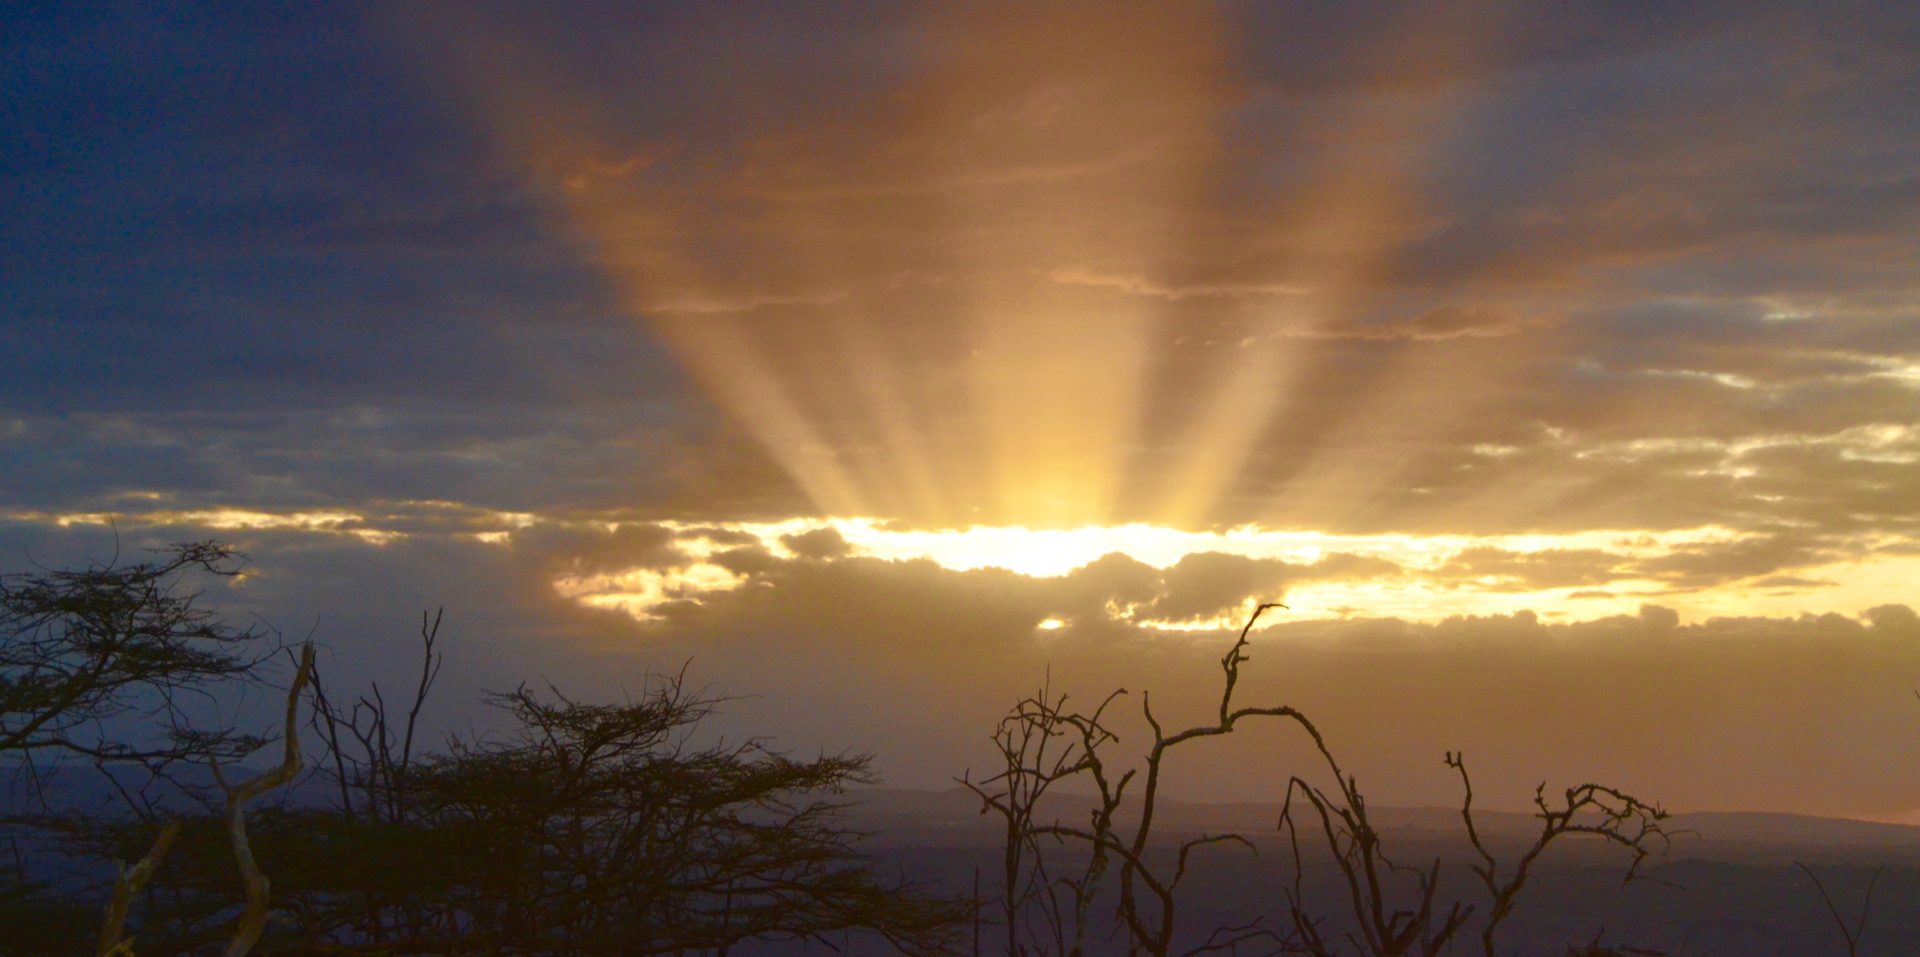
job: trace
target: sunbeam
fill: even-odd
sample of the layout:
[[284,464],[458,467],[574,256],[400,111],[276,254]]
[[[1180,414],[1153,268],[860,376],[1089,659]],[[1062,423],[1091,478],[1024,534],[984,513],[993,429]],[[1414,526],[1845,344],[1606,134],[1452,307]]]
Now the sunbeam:
[[[1652,399],[1607,385],[1591,323],[1570,333],[1569,275],[1546,268],[1513,228],[1478,236],[1460,194],[1486,188],[1460,169],[1505,119],[1494,105],[1511,21],[1498,9],[1408,9],[1355,26],[1375,56],[1344,65],[1339,83],[1265,77],[1235,33],[1243,14],[1209,7],[1119,4],[1098,7],[948,6],[904,16],[894,28],[904,55],[828,100],[796,98],[778,84],[718,85],[731,110],[761,118],[753,136],[651,139],[604,83],[585,82],[522,20],[424,14],[409,29],[484,121],[503,157],[561,211],[620,304],[668,348],[709,400],[777,465],[810,506],[796,521],[859,515],[902,533],[952,539],[923,553],[1041,575],[1115,551],[1152,565],[1158,530],[1442,536],[1505,534],[1608,528],[1688,529],[1738,517],[1697,508],[1756,470],[1706,463],[1677,474],[1611,469],[1608,456],[1570,439],[1569,426],[1634,416]],[[1513,607],[1547,592],[1475,590],[1478,605],[1366,582],[1305,584],[1329,607],[1435,612]],[[1767,390],[1761,379],[1700,366],[1668,387]],[[1571,162],[1515,190],[1529,199],[1599,173]],[[1623,572],[1608,607],[1659,588]],[[1785,491],[1754,491],[1747,511],[1793,500]],[[713,576],[673,586],[689,594],[733,580]],[[1578,408],[1555,391],[1585,387],[1598,395]],[[1826,586],[1787,575],[1790,588]]]

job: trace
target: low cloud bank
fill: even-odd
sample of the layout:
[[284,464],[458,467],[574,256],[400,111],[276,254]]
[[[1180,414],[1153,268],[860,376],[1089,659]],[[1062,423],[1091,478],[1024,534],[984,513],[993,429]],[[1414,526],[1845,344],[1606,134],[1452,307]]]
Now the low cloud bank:
[[[1248,597],[1279,598],[1319,576],[1381,572],[1349,556],[1302,564],[1197,554],[1162,569],[1114,555],[1067,575],[1040,579],[995,569],[950,570],[930,561],[850,557],[824,535],[803,532],[783,555],[744,541],[714,543],[705,560],[736,570],[739,587],[679,597],[652,621],[567,598],[552,586],[556,574],[620,569],[679,553],[672,537],[643,528],[584,531],[533,526],[490,541],[469,532],[408,534],[384,541],[315,529],[211,529],[173,525],[121,530],[117,544],[101,526],[0,523],[0,550],[53,566],[186,538],[223,534],[252,556],[246,577],[210,588],[207,600],[323,643],[337,684],[369,679],[400,688],[416,661],[412,632],[422,607],[448,608],[448,670],[428,718],[440,732],[488,727],[477,691],[547,680],[582,696],[617,696],[650,670],[687,668],[693,680],[733,696],[720,731],[773,736],[784,748],[873,751],[893,786],[940,787],[965,769],[989,767],[988,731],[1007,704],[1046,683],[1087,706],[1118,687],[1130,692],[1117,711],[1124,742],[1139,747],[1144,729],[1136,717],[1144,692],[1167,724],[1204,721],[1218,701],[1218,657],[1232,638],[1226,630],[1148,628],[1104,612],[1122,605],[1171,620],[1239,609]],[[1652,602],[1633,613],[1557,622],[1533,611],[1415,621],[1373,616],[1320,617],[1304,606],[1256,634],[1237,700],[1303,707],[1380,803],[1447,804],[1456,798],[1440,754],[1464,748],[1490,806],[1519,807],[1543,779],[1553,788],[1592,779],[1617,784],[1681,810],[1738,808],[1897,818],[1920,808],[1920,765],[1906,759],[1920,743],[1920,616],[1900,602],[1836,613],[1682,620],[1675,610]],[[1306,762],[1300,734],[1273,727],[1189,755],[1176,769],[1174,795],[1192,799],[1265,799]]]

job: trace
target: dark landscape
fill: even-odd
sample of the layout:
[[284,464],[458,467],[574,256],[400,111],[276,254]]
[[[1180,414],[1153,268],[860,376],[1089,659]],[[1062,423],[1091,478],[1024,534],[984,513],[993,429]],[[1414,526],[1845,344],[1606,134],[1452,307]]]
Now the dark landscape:
[[[1646,880],[1623,886],[1619,859],[1601,847],[1572,844],[1552,851],[1505,938],[1517,954],[1560,955],[1569,944],[1593,941],[1678,955],[1748,955],[1774,957],[1847,953],[1846,942],[1801,863],[1815,869],[1849,919],[1857,917],[1870,882],[1875,890],[1857,952],[1888,955],[1908,953],[1920,914],[1920,828],[1790,815],[1735,812],[1675,814],[1676,836],[1669,852],[1646,868]],[[958,789],[944,792],[858,792],[849,820],[872,833],[881,860],[961,894],[969,893],[976,867],[990,893],[997,864],[992,825],[969,794]],[[1272,911],[1293,877],[1291,859],[1273,833],[1279,805],[1172,803],[1163,807],[1166,840],[1228,831],[1253,836],[1261,853],[1225,848],[1208,856],[1185,900],[1199,929],[1245,923]],[[1397,859],[1423,865],[1437,857],[1452,863],[1450,891],[1473,902],[1458,808],[1377,808],[1374,813]],[[1343,894],[1329,865],[1309,863],[1308,893],[1333,911]],[[1487,814],[1482,826],[1495,840],[1517,845],[1531,821],[1519,814]]]

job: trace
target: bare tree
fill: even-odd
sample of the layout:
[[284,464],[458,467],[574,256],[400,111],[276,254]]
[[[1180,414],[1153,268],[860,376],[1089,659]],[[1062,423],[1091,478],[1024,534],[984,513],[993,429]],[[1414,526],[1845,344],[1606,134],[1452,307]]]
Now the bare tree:
[[[1077,955],[1085,951],[1092,900],[1110,861],[1113,819],[1131,772],[1117,782],[1109,781],[1099,749],[1117,737],[1101,723],[1106,708],[1126,691],[1114,691],[1089,716],[1068,712],[1066,695],[1055,697],[1045,685],[1033,696],[1020,700],[1000,722],[993,739],[1003,763],[998,773],[977,782],[964,774],[958,781],[982,800],[982,813],[995,812],[1003,821],[1001,916],[1008,954],[1023,954],[1050,942],[1055,953]],[[1096,806],[1090,811],[1088,853],[1085,867],[1079,876],[1050,877],[1041,837],[1048,834],[1038,816],[1044,799],[1054,783],[1084,774],[1091,775],[1099,791]],[[1042,926],[1022,938],[1022,913],[1037,905]]]
[[[989,811],[1004,820],[1002,914],[1008,954],[1082,954],[1088,942],[1088,915],[1110,862],[1118,874],[1113,917],[1131,953],[1167,957],[1186,939],[1184,955],[1257,947],[1329,957],[1350,948],[1371,957],[1436,956],[1447,951],[1475,914],[1475,905],[1442,896],[1442,861],[1438,858],[1417,867],[1390,858],[1356,777],[1342,767],[1318,727],[1295,707],[1236,705],[1234,697],[1255,624],[1277,603],[1255,607],[1220,663],[1223,681],[1214,720],[1173,732],[1164,727],[1144,693],[1141,711],[1153,737],[1138,765],[1116,774],[1106,753],[1120,741],[1104,722],[1108,707],[1123,691],[1109,696],[1090,715],[1073,712],[1046,690],[1017,702],[993,736],[1002,767],[984,780],[961,779]],[[1204,937],[1179,936],[1179,890],[1202,848],[1226,844],[1254,847],[1243,833],[1204,834],[1173,844],[1171,856],[1154,851],[1154,829],[1167,755],[1191,742],[1230,734],[1251,719],[1277,719],[1303,730],[1314,746],[1331,787],[1292,775],[1277,824],[1292,853],[1294,876],[1277,923],[1258,920],[1216,927]],[[1464,790],[1462,817],[1478,861],[1471,866],[1487,893],[1487,917],[1480,926],[1483,951],[1494,955],[1496,936],[1546,847],[1569,833],[1596,836],[1620,846],[1633,856],[1625,879],[1635,880],[1647,855],[1665,849],[1664,811],[1618,790],[1593,783],[1570,788],[1557,805],[1547,800],[1544,785],[1534,795],[1541,830],[1506,872],[1474,825],[1472,787],[1462,758],[1449,752],[1445,761],[1460,774]],[[1303,833],[1330,852],[1353,931],[1336,934],[1305,898]],[[1092,783],[1095,794],[1084,825],[1047,819],[1041,801],[1054,786],[1076,777]],[[1089,848],[1089,860],[1076,876],[1049,877],[1045,838]]]
[[1511,872],[1502,877],[1498,861],[1476,828],[1472,811],[1474,794],[1463,755],[1449,751],[1444,762],[1458,772],[1463,787],[1462,817],[1468,837],[1481,861],[1469,866],[1481,881],[1490,898],[1489,914],[1481,930],[1484,955],[1496,957],[1495,937],[1502,922],[1511,915],[1518,895],[1530,876],[1531,868],[1550,844],[1567,835],[1595,836],[1626,851],[1631,859],[1623,878],[1623,884],[1642,878],[1640,867],[1652,853],[1664,853],[1669,843],[1665,811],[1609,786],[1587,783],[1565,789],[1558,805],[1549,805],[1544,782],[1535,789],[1534,815],[1542,824],[1532,843],[1523,850]]
[[[1001,813],[1009,822],[1024,821],[1026,836],[1078,841],[1090,849],[1089,865],[1077,882],[1069,885],[1076,908],[1072,944],[1061,953],[1078,953],[1086,939],[1086,915],[1109,861],[1118,861],[1118,902],[1116,916],[1127,933],[1129,951],[1164,957],[1172,953],[1178,925],[1178,888],[1189,872],[1195,850],[1224,843],[1252,847],[1244,835],[1206,834],[1179,843],[1171,867],[1148,860],[1166,755],[1186,743],[1231,733],[1243,719],[1281,718],[1312,726],[1292,707],[1234,707],[1233,698],[1253,627],[1264,613],[1283,605],[1261,603],[1250,615],[1235,643],[1222,658],[1223,686],[1215,721],[1169,733],[1153,712],[1150,695],[1142,695],[1142,713],[1154,737],[1141,766],[1113,776],[1101,750],[1119,739],[1101,722],[1106,708],[1120,692],[1108,697],[1091,716],[1064,712],[1065,699],[1029,698],[1016,705],[996,736],[1006,766],[988,782],[1030,782],[1023,786],[1008,786],[998,795],[976,787],[986,809]],[[1098,794],[1087,826],[1041,822],[1033,817],[1034,790],[1081,773],[1091,777]],[[1228,949],[1253,941],[1273,938],[1271,931],[1256,924],[1220,928],[1186,954]],[[1072,734],[1073,748],[1048,763],[1044,749],[1017,745]],[[1129,829],[1115,825],[1129,785],[1139,780],[1138,807]],[[1038,848],[1031,840],[1015,840],[1011,830],[1007,846],[1009,856]],[[1009,932],[1009,953],[1022,953],[1016,937]],[[1017,908],[1002,904],[1012,923]]]
[[422,650],[420,671],[402,723],[397,730],[389,720],[389,705],[377,682],[370,683],[368,694],[360,696],[349,708],[338,707],[329,697],[317,668],[312,675],[313,698],[312,723],[321,737],[343,814],[396,822],[406,819],[404,780],[412,765],[419,720],[445,659],[435,648],[445,613],[441,608],[430,617],[422,612],[420,635]]
[[[1294,842],[1295,884],[1286,894],[1296,950],[1317,955],[1331,955],[1338,949],[1322,930],[1322,920],[1306,908],[1300,880],[1298,833],[1291,801],[1298,795],[1313,812],[1319,832],[1339,871],[1358,936],[1347,941],[1367,955],[1438,954],[1446,951],[1476,909],[1457,900],[1441,905],[1439,896],[1442,862],[1437,858],[1422,868],[1397,863],[1386,853],[1382,836],[1369,819],[1366,802],[1355,777],[1343,771],[1321,739],[1315,741],[1338,788],[1338,798],[1296,776],[1290,784],[1289,800],[1282,813],[1282,827]],[[1665,852],[1669,836],[1665,811],[1609,786],[1588,783],[1566,789],[1559,804],[1549,804],[1544,783],[1536,789],[1534,802],[1540,829],[1507,873],[1477,827],[1473,813],[1474,793],[1462,754],[1448,752],[1444,762],[1459,774],[1463,789],[1461,814],[1466,834],[1478,860],[1468,865],[1487,893],[1487,911],[1479,930],[1484,955],[1495,957],[1498,929],[1510,917],[1535,865],[1550,844],[1568,835],[1591,835],[1623,848],[1632,858],[1622,881],[1641,879],[1640,865],[1653,853]],[[1393,892],[1396,879],[1412,878],[1412,904]]]
[[[1351,915],[1360,935],[1347,941],[1371,957],[1419,954],[1429,957],[1442,953],[1470,916],[1473,908],[1455,901],[1441,910],[1438,901],[1441,862],[1436,859],[1426,869],[1398,863],[1386,854],[1382,836],[1370,819],[1367,804],[1356,777],[1344,771],[1319,732],[1309,726],[1314,743],[1336,785],[1337,797],[1297,775],[1291,778],[1278,824],[1291,843],[1295,870],[1294,884],[1285,894],[1292,927],[1289,948],[1321,957],[1330,957],[1338,950],[1321,929],[1322,920],[1307,908],[1302,880],[1302,854],[1293,801],[1303,799],[1314,815],[1320,835],[1340,873]],[[1414,901],[1409,907],[1396,891],[1396,884],[1410,877],[1414,881]]]

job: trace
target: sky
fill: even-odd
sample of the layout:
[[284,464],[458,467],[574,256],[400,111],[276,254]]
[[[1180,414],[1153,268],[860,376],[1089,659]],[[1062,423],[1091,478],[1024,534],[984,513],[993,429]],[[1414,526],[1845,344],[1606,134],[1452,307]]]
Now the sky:
[[[1750,809],[1920,820],[1920,188],[1920,10],[1904,4],[1623,4],[900,4],[12,4],[0,18],[0,565],[69,564],[210,536],[247,552],[247,573],[207,594],[234,615],[323,643],[337,678],[405,682],[420,609],[446,607],[448,675],[433,717],[443,732],[486,727],[477,691],[545,680],[582,697],[631,694],[665,671],[731,696],[721,728],[797,750],[869,751],[889,785],[933,788],[989,763],[993,721],[1043,683],[1082,702],[1151,689],[1163,719],[1204,721],[1219,694],[1218,658],[1254,602],[1290,606],[1257,633],[1238,700],[1303,706],[1380,804],[1454,801],[1445,750],[1466,751],[1484,804],[1521,807],[1540,781],[1607,780],[1680,810]],[[1304,756],[1296,736],[1266,728],[1179,765],[1174,794],[1195,799],[1271,799]]]

